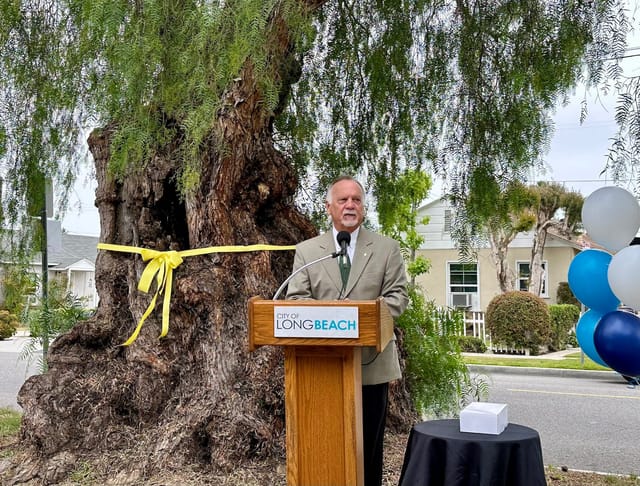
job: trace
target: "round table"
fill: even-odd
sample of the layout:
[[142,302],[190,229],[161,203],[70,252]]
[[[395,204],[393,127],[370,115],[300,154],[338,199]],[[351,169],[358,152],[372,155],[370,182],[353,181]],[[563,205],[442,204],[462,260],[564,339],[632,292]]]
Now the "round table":
[[510,423],[501,434],[496,435],[460,432],[458,419],[425,421],[414,426],[409,437],[400,479],[400,486],[537,486],[546,485],[539,433],[532,428]]

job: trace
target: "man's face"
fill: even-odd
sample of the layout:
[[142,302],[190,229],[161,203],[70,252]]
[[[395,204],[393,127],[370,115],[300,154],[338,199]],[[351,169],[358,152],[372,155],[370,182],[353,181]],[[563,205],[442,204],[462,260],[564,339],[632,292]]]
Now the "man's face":
[[364,197],[361,188],[357,182],[350,180],[343,180],[336,183],[332,188],[330,201],[326,202],[327,211],[330,216],[337,231],[347,231],[352,232],[360,226],[364,218]]

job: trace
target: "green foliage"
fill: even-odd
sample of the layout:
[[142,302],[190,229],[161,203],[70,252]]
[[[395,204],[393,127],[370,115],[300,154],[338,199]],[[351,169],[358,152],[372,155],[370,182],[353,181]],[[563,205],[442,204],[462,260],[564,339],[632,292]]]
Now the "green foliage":
[[[447,173],[450,179],[452,201],[458,210],[457,226],[453,232],[462,249],[469,253],[474,246],[478,220],[494,211],[496,205],[491,196],[514,180],[526,180],[527,169],[540,163],[551,133],[549,113],[558,100],[564,97],[581,75],[580,65],[594,38],[598,37],[606,49],[607,41],[601,21],[615,9],[614,2],[571,3],[550,1],[525,1],[470,2],[458,11],[460,35],[456,49],[460,77],[456,89],[459,96],[450,103],[451,130],[448,135],[447,152],[443,157],[450,157]],[[615,30],[614,23],[609,23],[607,28]]]
[[[48,297],[47,303],[36,308],[29,309],[27,316],[27,321],[29,325],[31,338],[29,342],[23,349],[21,356],[24,359],[30,360],[36,351],[42,346],[44,351],[49,342],[57,336],[70,330],[78,323],[89,318],[92,312],[85,308],[82,300],[66,290],[64,282],[55,280],[49,282]],[[39,361],[41,371],[46,371],[47,367],[45,352]]]
[[574,234],[577,227],[581,221],[581,213],[584,200],[583,196],[577,192],[571,191],[561,184],[554,182],[540,182],[536,185],[530,188],[536,194],[537,201],[535,208],[538,215],[537,220],[537,226],[546,226],[548,222],[555,218],[559,210],[562,210],[562,218],[557,220],[561,223],[555,226],[561,230],[568,236]]
[[[235,100],[225,100],[225,94],[248,65],[257,81],[265,115],[273,114],[278,104],[283,81],[279,72],[282,60],[274,59],[272,49],[280,32],[276,24],[282,19],[291,43],[304,52],[313,36],[309,14],[303,3],[295,0],[248,0],[225,2],[199,2],[147,0],[141,2],[68,0],[47,2],[5,2],[0,5],[0,64],[3,74],[0,83],[0,143],[8,168],[9,194],[20,196],[33,193],[34,176],[39,170],[58,187],[68,188],[83,153],[77,150],[80,135],[90,126],[110,126],[114,131],[111,149],[111,168],[121,177],[143,164],[175,139],[183,140],[177,166],[184,170],[184,183],[195,184],[200,153],[211,136],[213,122],[224,107]],[[24,198],[10,206],[14,213],[25,207]]]
[[558,304],[572,304],[580,308],[580,303],[573,293],[569,286],[568,282],[560,282],[557,289],[556,300]]
[[462,336],[457,336],[458,342],[458,346],[462,352],[477,353],[484,353],[487,351],[487,347],[483,340],[480,338],[472,336]]
[[579,344],[577,340],[577,336],[575,330],[573,329],[569,331],[569,335],[567,339],[567,347],[571,348],[575,348],[579,347]]
[[537,199],[535,207],[536,221],[532,246],[532,253],[530,265],[530,275],[528,289],[539,296],[542,290],[543,260],[544,248],[548,231],[552,227],[559,233],[570,238],[575,232],[580,221],[582,205],[584,198],[578,193],[568,190],[562,185],[558,183],[540,182],[531,188]]
[[390,178],[390,174],[380,173],[374,187],[374,194],[376,198],[378,218],[381,227],[384,233],[398,239],[405,233],[408,239],[412,238],[410,247],[416,248],[422,243],[422,239],[416,241],[416,235],[415,228],[416,224],[427,224],[428,220],[416,222],[416,214],[418,206],[426,198],[433,184],[430,175],[416,169],[406,169],[395,178]]
[[430,268],[430,261],[422,256],[417,256],[416,252],[424,242],[424,237],[417,232],[417,224],[427,225],[429,218],[422,218],[421,222],[417,220],[417,211],[420,204],[427,196],[432,185],[432,179],[428,174],[415,169],[407,169],[396,179],[391,179],[384,176],[375,184],[375,193],[377,204],[377,213],[382,232],[399,241],[407,263],[407,271],[411,279],[411,284],[415,285],[415,279],[418,275],[428,272]]
[[536,355],[539,351],[539,347],[548,343],[551,332],[551,321],[548,307],[542,299],[532,293],[519,291],[513,291],[501,294],[493,298],[487,308],[485,315],[485,323],[494,343],[511,347],[529,349],[532,355]]
[[0,340],[6,339],[12,337],[16,332],[19,325],[19,321],[17,317],[13,314],[6,310],[0,310]]
[[485,375],[474,374],[470,378],[463,386],[463,391],[460,403],[460,410],[472,402],[477,402],[487,400],[489,393],[489,384]]
[[424,296],[413,287],[410,291],[410,305],[398,320],[397,325],[402,330],[404,338],[404,349],[407,354],[405,374],[417,412],[439,416],[457,413],[460,398],[469,379],[467,370],[459,351],[457,337],[462,328],[463,322],[462,312],[439,309],[425,300]]
[[5,266],[3,271],[2,286],[4,293],[4,305],[7,310],[16,315],[22,315],[27,301],[27,297],[34,294],[37,283],[37,279],[33,273],[18,265]]
[[549,345],[551,351],[565,350],[571,339],[570,335],[580,316],[580,308],[572,304],[558,304],[549,306],[549,311],[551,319],[551,335]]
[[82,300],[65,289],[64,282],[54,280],[50,282],[48,296],[48,302],[46,306],[42,306],[29,311],[28,318],[31,336],[41,338],[48,334],[49,337],[54,337],[71,329],[74,325],[80,321],[85,320],[90,316],[90,311],[85,308]]
[[[0,2],[0,151],[7,165],[7,210],[14,216],[26,207],[25,196],[39,194],[36,175],[53,180],[63,206],[83,152],[76,149],[87,130],[96,126],[112,128],[111,167],[121,178],[168,147],[180,149],[172,152],[184,192],[199,183],[202,150],[227,151],[215,139],[216,120],[241,101],[228,96],[246,68],[254,73],[263,111],[255,116],[276,117],[276,142],[290,157],[303,181],[301,195],[315,202],[306,204],[309,214],[317,213],[315,204],[331,179],[342,173],[366,174],[375,194],[383,193],[386,182],[398,179],[409,168],[445,176],[457,205],[464,206],[468,194],[492,194],[492,189],[522,177],[537,162],[549,136],[549,112],[581,76],[581,66],[587,52],[595,65],[618,48],[626,17],[618,14],[619,0],[568,3],[556,0],[446,2],[378,0],[304,2],[299,0],[243,0],[203,2],[164,0],[119,1],[53,0],[49,2]],[[284,37],[290,46],[286,53],[273,51]],[[474,207],[484,211],[482,197]],[[473,214],[471,206],[458,214]]]
[[536,219],[534,209],[536,201],[535,193],[519,180],[507,183],[505,187],[497,187],[488,194],[472,194],[466,206],[471,209],[471,214],[467,219],[467,224],[488,236],[491,250],[491,256],[496,268],[497,281],[502,291],[513,290],[515,284],[514,275],[509,266],[507,257],[509,246],[519,233],[530,230],[535,224]]
[[422,256],[418,254],[414,260],[407,263],[406,268],[407,272],[413,281],[419,275],[426,273],[430,270],[431,266],[431,261]]

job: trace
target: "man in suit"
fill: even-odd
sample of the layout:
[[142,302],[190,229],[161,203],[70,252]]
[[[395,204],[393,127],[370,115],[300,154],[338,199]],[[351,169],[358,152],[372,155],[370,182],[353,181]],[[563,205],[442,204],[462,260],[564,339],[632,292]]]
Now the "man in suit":
[[[361,184],[352,177],[344,176],[334,181],[327,192],[326,209],[332,221],[332,230],[296,245],[293,271],[308,263],[338,250],[337,234],[342,231],[349,231],[351,238],[348,249],[350,268],[347,281],[343,283],[338,262],[334,259],[328,259],[309,267],[294,277],[288,285],[287,299],[298,299],[336,300],[340,299],[371,300],[383,297],[393,317],[397,318],[407,307],[408,301],[406,273],[399,245],[395,240],[372,232],[362,227],[365,211],[365,192]],[[395,342],[391,341],[379,355],[373,347],[362,349],[362,385],[364,469],[365,486],[378,486],[382,485],[383,442],[388,400],[388,382],[401,378],[401,374]]]

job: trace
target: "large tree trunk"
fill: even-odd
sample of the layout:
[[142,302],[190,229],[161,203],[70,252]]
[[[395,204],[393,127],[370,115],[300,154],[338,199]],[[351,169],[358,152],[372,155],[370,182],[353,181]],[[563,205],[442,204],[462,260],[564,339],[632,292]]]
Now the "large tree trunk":
[[[55,483],[77,464],[78,457],[111,453],[114,476],[121,475],[121,484],[131,484],[159,470],[176,469],[192,463],[227,469],[249,458],[283,456],[284,416],[282,354],[274,349],[261,349],[249,356],[247,344],[247,300],[254,295],[269,298],[291,268],[293,251],[214,254],[187,258],[174,272],[169,335],[159,340],[161,314],[158,308],[146,321],[138,339],[129,347],[118,346],[127,339],[152,298],[136,289],[145,264],[137,254],[101,251],[96,262],[96,283],[101,301],[94,317],[52,343],[48,373],[28,379],[19,394],[19,403],[24,409],[21,443],[30,448],[31,460],[21,466],[20,478],[39,477],[47,484]],[[88,142],[95,160],[98,183],[96,202],[100,213],[102,242],[163,250],[180,250],[226,245],[270,244],[289,245],[314,235],[316,229],[294,209],[295,173],[272,143],[272,117],[266,116],[251,68],[248,64],[225,96],[225,104],[213,128],[196,190],[183,199],[176,190],[178,141],[155,156],[150,164],[118,183],[107,175],[111,127],[92,133]],[[280,47],[273,47],[282,60],[290,50],[284,35]]]
[[[129,347],[120,346],[132,332],[152,298],[136,289],[145,264],[138,255],[100,250],[96,267],[96,283],[101,301],[94,317],[57,339],[50,348],[48,373],[28,379],[17,398],[24,411],[21,439],[26,451],[13,472],[15,482],[32,478],[53,485],[77,465],[78,460],[105,457],[114,484],[134,484],[157,472],[196,466],[213,469],[230,469],[251,458],[284,458],[284,410],[282,354],[276,349],[266,348],[249,355],[247,343],[247,300],[256,294],[268,299],[290,270],[293,251],[226,253],[189,257],[174,271],[169,335],[159,340],[161,313],[159,308],[149,316],[137,340]],[[249,64],[226,94],[224,106],[212,129],[197,188],[184,198],[177,193],[179,139],[156,155],[148,165],[119,182],[108,175],[109,148],[113,127],[93,131],[88,142],[95,160],[98,183],[96,199],[101,221],[101,242],[162,250],[181,250],[226,245],[272,244],[289,245],[315,235],[315,228],[293,207],[296,182],[292,167],[272,145],[272,118],[266,114]],[[282,25],[274,23],[279,45],[274,45],[274,59],[290,61],[290,48]],[[400,399],[394,409],[409,414],[407,393],[402,386],[395,391]],[[288,62],[279,62],[284,88],[290,86]]]
[[[225,468],[253,456],[282,455],[284,427],[281,356],[275,349],[263,349],[249,356],[247,348],[247,300],[256,294],[269,299],[278,283],[289,273],[293,252],[261,252],[206,255],[186,258],[174,272],[169,335],[159,340],[160,312],[153,313],[147,320],[138,339],[130,347],[121,347],[148,305],[151,297],[135,289],[145,264],[134,254],[100,251],[95,277],[101,301],[95,317],[54,342],[49,357],[49,373],[29,379],[20,392],[19,402],[25,410],[21,437],[41,459],[67,452],[60,474],[75,462],[75,454],[126,451],[118,467],[127,470],[125,480],[133,483],[142,475],[199,462]],[[270,120],[260,115],[259,98],[247,69],[238,84],[229,94],[230,99],[244,99],[218,120],[223,145],[232,149],[223,156],[215,152],[220,140],[212,137],[209,155],[203,162],[202,181],[197,191],[183,203],[175,190],[176,170],[170,149],[156,157],[148,167],[119,184],[107,176],[110,129],[92,133],[89,142],[98,173],[97,203],[101,214],[101,242],[164,250],[181,250],[213,246],[264,243],[287,245],[314,235],[314,228],[292,208],[295,185],[294,172],[272,145]]]

